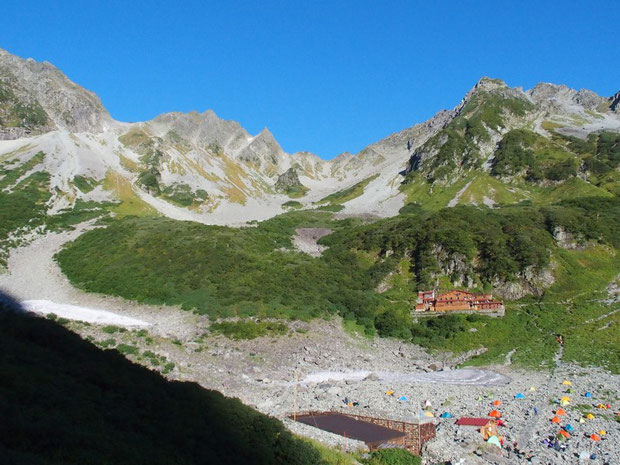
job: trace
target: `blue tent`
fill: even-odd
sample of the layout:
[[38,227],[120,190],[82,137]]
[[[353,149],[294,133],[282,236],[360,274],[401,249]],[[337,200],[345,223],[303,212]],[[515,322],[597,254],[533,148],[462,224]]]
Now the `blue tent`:
[[408,401],[407,397],[403,396],[402,396],[397,400],[402,401]]
[[514,396],[515,398],[516,399],[525,399],[525,397],[522,393],[518,393]]
[[440,415],[440,418],[453,418],[453,414],[452,416],[449,412],[445,412]]
[[592,394],[590,392],[586,392],[585,395],[585,397],[590,398],[592,397]]
[[569,432],[573,431],[574,428],[569,424],[567,424],[564,429]]

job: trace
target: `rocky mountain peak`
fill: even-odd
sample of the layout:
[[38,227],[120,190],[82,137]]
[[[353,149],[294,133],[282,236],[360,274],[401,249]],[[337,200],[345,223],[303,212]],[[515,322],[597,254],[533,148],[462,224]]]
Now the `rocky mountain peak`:
[[612,112],[620,113],[620,91],[618,91],[612,96],[608,99],[609,101],[609,106]]
[[39,133],[56,128],[73,132],[92,132],[97,133],[103,131],[106,121],[112,120],[98,97],[93,93],[84,89],[67,78],[63,73],[50,63],[46,62],[38,62],[32,59],[22,59],[0,48],[0,81],[6,92],[10,92],[17,105],[27,105],[32,108],[36,108],[41,114],[41,123],[44,115],[38,110],[39,106],[48,119],[44,124],[39,124]]
[[472,89],[472,91],[482,90],[491,91],[496,89],[507,88],[507,84],[501,79],[490,78],[485,76],[480,79],[474,86]]
[[526,92],[537,104],[541,104],[547,106],[553,106],[564,107],[572,105],[577,105],[585,109],[594,110],[598,109],[601,104],[605,103],[605,99],[594,92],[586,89],[582,89],[578,91],[565,85],[558,85],[550,83],[539,83],[533,88]]

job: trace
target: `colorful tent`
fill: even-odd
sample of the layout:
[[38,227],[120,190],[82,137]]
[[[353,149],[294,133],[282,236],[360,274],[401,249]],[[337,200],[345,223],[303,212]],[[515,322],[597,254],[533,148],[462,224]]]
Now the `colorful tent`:
[[574,428],[569,424],[567,424],[564,429],[569,432],[572,432]]
[[599,409],[607,409],[607,407],[603,404],[598,404],[597,407]]
[[593,395],[589,392],[586,392],[584,396],[587,398],[591,398],[592,396]]
[[556,413],[557,416],[561,416],[566,415],[566,411],[563,409],[561,408],[557,410]]
[[500,400],[496,400],[492,403],[494,407],[495,406],[499,406],[501,405],[501,401]]
[[518,393],[513,397],[516,399],[525,399],[525,398],[524,394],[520,393]]
[[393,396],[394,392],[393,390],[387,390],[385,394],[389,396]]
[[501,443],[497,437],[498,436],[491,436],[487,441],[487,443],[495,445],[501,449]]
[[440,415],[441,418],[453,418],[453,415],[448,412],[445,412]]
[[597,433],[601,436],[603,436],[607,434],[605,430],[601,430]]
[[558,433],[558,435],[562,436],[567,439],[570,438],[570,434],[566,431],[564,430],[560,430]]
[[586,419],[593,419],[595,418],[593,414],[591,413],[589,413],[586,415]]
[[561,421],[559,417],[558,416],[554,416],[551,420],[551,422],[556,423],[560,423]]
[[404,396],[402,396],[397,400],[405,402],[408,401],[408,398]]
[[561,383],[564,385],[569,386],[573,384],[569,381],[569,380],[565,380]]
[[492,410],[489,414],[490,417],[499,418],[501,417],[501,413],[497,410]]
[[596,434],[593,434],[589,437],[594,441],[600,441],[601,437]]

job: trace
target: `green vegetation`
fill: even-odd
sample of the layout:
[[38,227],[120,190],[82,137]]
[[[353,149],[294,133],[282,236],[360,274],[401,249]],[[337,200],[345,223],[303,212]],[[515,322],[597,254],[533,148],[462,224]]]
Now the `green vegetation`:
[[195,190],[195,191],[188,185],[180,183],[175,183],[162,189],[161,196],[172,203],[173,203],[182,207],[189,207],[201,205],[208,200],[209,197],[207,192],[201,189]]
[[329,227],[336,230],[353,226],[353,221],[332,222],[329,212],[292,212],[259,224],[257,228],[236,229],[163,219],[131,218],[111,222],[109,227],[86,233],[58,254],[57,258],[63,269],[75,284],[87,290],[115,294],[139,301],[178,304],[217,316],[250,316],[311,318],[328,313],[354,313],[361,318],[366,317],[366,326],[372,326],[373,308],[372,279],[358,263],[359,259],[353,251],[334,248],[318,260],[306,255],[280,250],[292,247],[291,238],[296,227]]
[[233,322],[229,321],[216,322],[210,325],[209,331],[220,334],[232,339],[254,339],[258,337],[282,335],[288,333],[289,327],[282,322],[243,320]]
[[[620,246],[620,199],[615,197],[567,200],[553,205],[535,206],[527,202],[495,209],[462,206],[430,212],[415,204],[406,206],[399,216],[367,225],[351,221],[334,221],[328,212],[293,211],[243,230],[162,219],[133,218],[111,221],[108,228],[87,232],[58,254],[58,262],[73,283],[89,291],[102,292],[145,302],[175,304],[214,316],[258,317],[262,320],[216,323],[211,329],[234,338],[248,338],[287,332],[284,326],[274,330],[263,318],[310,318],[339,313],[350,332],[408,339],[429,348],[459,352],[486,347],[488,351],[469,362],[473,364],[496,362],[517,346],[512,362],[529,366],[550,365],[555,349],[554,330],[576,342],[566,344],[565,358],[618,370],[620,365],[614,343],[619,326],[613,323],[598,331],[598,327],[617,320],[618,314],[588,322],[609,312],[609,306],[593,300],[618,273],[620,262],[614,253]],[[456,286],[491,291],[500,283],[524,284],[527,275],[527,285],[537,287],[543,297],[527,297],[515,303],[508,302],[505,318],[454,315],[412,322],[410,314],[417,290],[435,287],[448,290]],[[329,247],[319,259],[290,251],[290,239],[296,227],[329,227],[335,231],[319,241]],[[558,248],[553,235],[563,230],[581,251]],[[588,352],[584,343],[594,329],[600,341],[600,359]],[[556,283],[547,289],[536,280],[552,268]],[[380,295],[374,290],[385,281],[386,289]]]
[[111,209],[118,217],[131,216],[155,216],[158,214],[157,210],[141,199],[134,191],[129,181],[119,174],[112,171],[108,171],[103,185],[106,190],[113,191],[119,202],[115,207]]
[[50,176],[47,172],[39,171],[24,177],[31,169],[43,160],[44,154],[40,152],[30,160],[19,167],[8,170],[4,169],[0,171],[3,176],[0,181],[0,267],[6,265],[6,258],[8,254],[8,248],[17,245],[18,241],[14,237],[10,239],[17,231],[31,229],[44,224],[47,217],[45,204],[51,196],[48,189]]
[[290,201],[284,202],[281,206],[285,208],[298,209],[303,207],[303,204],[297,201],[291,200]]
[[3,295],[0,299],[0,391],[0,451],[4,463],[52,465],[167,464],[189,465],[208,464],[216,465],[255,464],[320,465],[328,463],[310,443],[296,438],[278,421],[242,404],[238,399],[227,398],[218,392],[204,389],[195,383],[168,381],[156,372],[132,363],[116,351],[100,349],[52,321],[11,311],[18,306]]
[[327,205],[324,205],[317,207],[317,210],[323,211],[336,212],[342,211],[345,207],[343,205],[335,204],[331,204]]
[[14,90],[8,82],[0,80],[0,127],[20,127],[29,130],[35,130],[48,124],[48,117],[45,111],[37,101],[24,101],[17,97]]
[[77,223],[108,214],[106,209],[113,204],[109,203],[85,202],[78,199],[71,208],[62,210],[53,215],[48,215],[46,204],[52,196],[50,192],[50,175],[45,171],[32,171],[43,162],[45,156],[44,152],[39,152],[17,167],[12,167],[15,162],[6,162],[0,165],[0,267],[5,266],[9,248],[14,247],[20,244],[20,235],[35,228],[44,226],[50,230],[61,230],[70,228]]
[[366,465],[422,465],[421,457],[415,456],[406,450],[402,449],[385,449],[372,452],[369,458],[362,460],[362,463]]
[[285,194],[291,198],[300,198],[305,196],[309,189],[302,185],[298,185],[300,186],[289,186],[285,188],[279,190],[280,192]]
[[[408,184],[414,181],[414,173],[423,169],[427,180],[432,184],[438,181],[444,183],[452,179],[458,172],[480,167],[482,162],[478,143],[490,140],[488,129],[499,130],[505,127],[504,119],[506,114],[511,114],[517,116],[523,116],[534,107],[528,101],[499,93],[483,91],[479,91],[474,94],[458,116],[417,150],[410,162],[412,170],[406,177],[403,184]],[[425,156],[432,153],[431,157]]]
[[379,174],[376,174],[361,181],[348,188],[331,194],[321,199],[318,203],[328,203],[331,205],[337,205],[341,204],[358,197],[364,193],[364,190],[368,184],[379,176]]
[[92,178],[88,178],[80,175],[76,175],[73,179],[73,183],[78,189],[84,193],[87,193],[91,191],[96,187],[98,183]]

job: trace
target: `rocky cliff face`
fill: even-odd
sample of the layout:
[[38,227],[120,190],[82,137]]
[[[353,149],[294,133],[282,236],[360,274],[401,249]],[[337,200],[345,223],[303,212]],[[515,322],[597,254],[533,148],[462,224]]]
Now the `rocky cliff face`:
[[41,133],[56,129],[64,129],[71,132],[85,132],[98,133],[103,131],[105,122],[112,120],[97,96],[72,82],[60,71],[48,62],[39,63],[31,59],[24,60],[0,49],[0,85],[5,95],[10,92],[16,101],[15,105],[27,108],[31,113],[20,121],[4,121],[5,128],[24,128],[23,132],[18,130],[4,131],[4,139],[34,133]]

